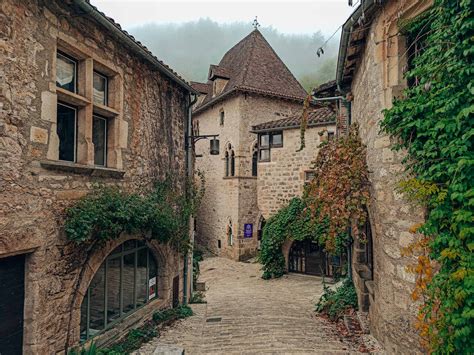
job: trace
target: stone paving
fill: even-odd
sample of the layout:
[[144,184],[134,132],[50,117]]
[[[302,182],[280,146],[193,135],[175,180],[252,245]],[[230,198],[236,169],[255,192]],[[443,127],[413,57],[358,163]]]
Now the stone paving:
[[289,274],[279,279],[266,281],[261,279],[260,265],[255,263],[241,263],[222,258],[212,257],[201,262],[201,274],[200,281],[206,281],[206,304],[192,304],[195,316],[179,321],[162,331],[159,337],[146,344],[135,353],[141,355],[152,354],[159,344],[175,345],[184,348],[186,354],[342,354],[356,354],[356,348],[346,340],[339,338],[333,325],[323,319],[316,316],[314,312],[314,305],[323,291],[322,278],[303,275]]

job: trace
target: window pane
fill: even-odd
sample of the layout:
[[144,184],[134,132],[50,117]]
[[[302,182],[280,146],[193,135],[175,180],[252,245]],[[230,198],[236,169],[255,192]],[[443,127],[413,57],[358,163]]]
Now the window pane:
[[270,159],[270,150],[266,149],[267,150],[260,150],[260,161],[269,161]]
[[87,313],[88,299],[87,295],[86,295],[83,300],[83,301],[81,305],[81,310],[80,329],[80,340],[83,341],[87,339]]
[[282,133],[274,133],[272,136],[272,145],[275,146],[282,146],[283,144],[283,140]]
[[104,328],[105,322],[104,316],[105,312],[105,263],[103,263],[95,275],[89,287],[90,297],[90,326],[89,335],[92,336]]
[[126,313],[134,309],[134,299],[135,263],[135,257],[137,253],[133,252],[129,254],[123,256],[123,262],[124,260],[122,277],[123,279],[122,283],[123,297],[123,313]]
[[121,257],[116,257],[118,258],[108,259],[107,280],[107,324],[119,318],[120,316],[120,265]]
[[75,148],[76,126],[76,110],[72,108],[59,104],[57,107],[57,132],[59,140],[59,160],[74,161],[75,159]]
[[107,78],[95,72],[94,71],[93,80],[93,98],[95,103],[104,104],[102,105],[107,105]]
[[264,134],[260,136],[260,146],[263,147],[268,147],[269,145],[269,136],[268,134]]
[[147,261],[147,257],[148,249],[142,249],[137,252],[137,279],[136,283],[137,291],[137,307],[142,305],[147,302],[148,288]]
[[123,244],[124,248],[125,251],[133,249],[136,247],[136,240],[132,239],[127,241]]
[[155,260],[150,251],[149,252],[149,282],[148,280],[149,294],[148,292],[149,299],[154,299],[157,295],[157,265]]
[[57,86],[75,93],[76,71],[76,62],[58,53],[57,55],[56,74],[56,84]]
[[96,116],[93,116],[93,133],[94,155],[94,165],[100,165],[105,166],[106,160],[106,144],[107,124],[107,120]]

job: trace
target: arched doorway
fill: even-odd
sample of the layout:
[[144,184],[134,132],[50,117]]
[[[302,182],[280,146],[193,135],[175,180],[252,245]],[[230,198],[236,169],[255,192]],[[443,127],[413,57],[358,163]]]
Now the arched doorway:
[[290,272],[301,273],[318,276],[325,276],[330,277],[341,276],[346,273],[345,264],[346,259],[345,255],[339,256],[334,256],[325,252],[323,247],[316,243],[310,240],[305,240],[303,241],[294,241],[291,246],[288,256],[288,271]]
[[303,273],[313,275],[322,276],[327,274],[326,269],[326,254],[318,244],[308,240],[304,241],[294,241],[289,252],[289,262],[288,267],[290,272]]
[[126,241],[113,250],[103,262],[95,274],[88,288],[81,305],[80,338],[84,341],[112,327],[117,321],[126,317],[158,296],[158,265],[151,251],[144,241],[132,239]]
[[260,217],[257,228],[257,249],[260,250],[261,248],[261,243],[263,235],[263,229],[266,223],[265,219],[262,217],[264,216],[260,216]]

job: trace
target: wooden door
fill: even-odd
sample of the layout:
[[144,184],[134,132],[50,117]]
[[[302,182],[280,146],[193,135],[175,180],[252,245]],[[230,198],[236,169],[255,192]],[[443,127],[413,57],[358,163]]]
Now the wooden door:
[[179,306],[179,276],[177,276],[173,278],[173,288],[172,286],[173,296],[172,300],[173,304],[173,308]]

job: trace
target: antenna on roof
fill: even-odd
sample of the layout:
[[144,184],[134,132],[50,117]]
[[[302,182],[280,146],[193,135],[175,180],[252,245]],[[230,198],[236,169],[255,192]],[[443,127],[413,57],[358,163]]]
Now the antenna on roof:
[[260,25],[257,19],[257,16],[255,16],[255,18],[252,24],[252,27],[253,25],[254,29],[258,29],[259,26],[260,28]]

